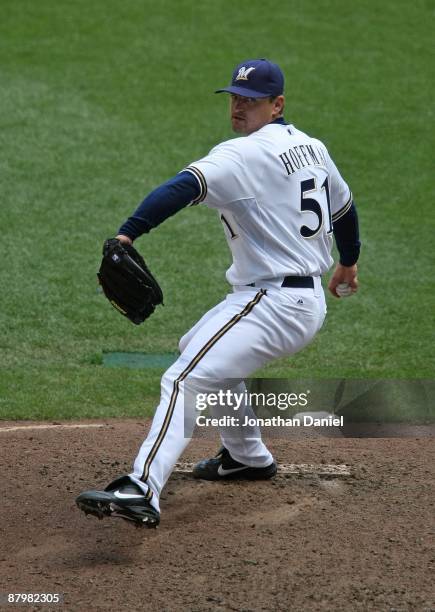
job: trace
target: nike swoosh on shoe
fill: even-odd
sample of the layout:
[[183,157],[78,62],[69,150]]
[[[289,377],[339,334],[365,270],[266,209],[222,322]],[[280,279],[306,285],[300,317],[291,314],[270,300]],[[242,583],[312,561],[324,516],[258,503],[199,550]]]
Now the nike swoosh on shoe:
[[248,469],[249,466],[244,466],[236,468],[228,469],[223,468],[221,464],[218,468],[218,473],[220,476],[224,476],[229,475],[233,473]]
[[117,490],[112,494],[116,497],[120,499],[142,499],[146,496],[142,495],[136,494],[131,494],[123,493]]

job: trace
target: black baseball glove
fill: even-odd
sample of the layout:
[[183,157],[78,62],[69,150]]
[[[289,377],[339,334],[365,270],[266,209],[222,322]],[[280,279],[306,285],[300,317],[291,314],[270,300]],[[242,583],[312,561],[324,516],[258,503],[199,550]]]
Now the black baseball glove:
[[121,242],[117,239],[113,238],[105,241],[103,247],[103,257],[99,271],[97,275],[105,295],[112,305],[121,313],[137,325],[141,323],[153,313],[156,306],[163,303],[163,296],[160,286],[149,270],[142,257],[133,246]]

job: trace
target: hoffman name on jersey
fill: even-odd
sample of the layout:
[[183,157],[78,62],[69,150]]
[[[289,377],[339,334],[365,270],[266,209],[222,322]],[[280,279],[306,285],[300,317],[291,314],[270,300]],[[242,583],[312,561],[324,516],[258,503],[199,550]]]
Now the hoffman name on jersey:
[[300,145],[296,145],[279,155],[279,156],[289,176],[299,169],[308,166],[326,166],[326,159],[321,149],[307,144],[302,144]]

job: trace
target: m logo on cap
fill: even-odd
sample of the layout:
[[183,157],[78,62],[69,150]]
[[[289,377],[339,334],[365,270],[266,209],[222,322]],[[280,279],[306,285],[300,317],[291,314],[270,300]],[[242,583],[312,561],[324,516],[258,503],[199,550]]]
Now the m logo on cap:
[[251,67],[247,69],[244,66],[239,69],[236,79],[235,78],[236,81],[241,80],[248,80],[248,75],[249,75],[251,71],[255,70],[255,67]]

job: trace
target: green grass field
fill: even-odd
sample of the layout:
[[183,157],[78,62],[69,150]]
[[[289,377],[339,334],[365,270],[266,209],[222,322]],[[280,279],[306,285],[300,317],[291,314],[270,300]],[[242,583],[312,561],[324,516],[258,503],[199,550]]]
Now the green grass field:
[[276,4],[266,0],[231,2],[224,0],[103,1],[3,0],[0,24],[1,144],[0,172],[2,191],[0,213],[3,241],[0,323],[0,418],[67,418],[150,414],[159,393],[160,370],[109,369],[101,367],[102,351],[173,352],[181,335],[228,291],[223,274],[230,260],[217,214],[203,207],[185,210],[136,243],[163,284],[166,305],[139,328],[118,315],[96,291],[96,274],[103,240],[113,234],[147,192],[230,136],[226,96],[213,96],[214,89],[228,82],[234,65],[247,57],[267,57],[279,63],[286,73],[286,119],[324,141],[352,189],[359,209],[363,247],[360,265],[361,292],[350,300],[330,300],[327,323],[313,344],[299,355],[271,365],[261,373],[270,377],[339,377],[430,378],[434,376],[435,282],[433,156],[433,1],[366,1],[325,0]]

